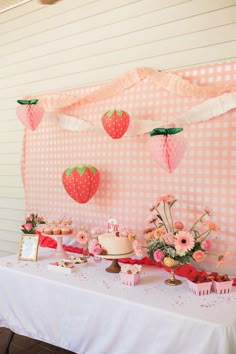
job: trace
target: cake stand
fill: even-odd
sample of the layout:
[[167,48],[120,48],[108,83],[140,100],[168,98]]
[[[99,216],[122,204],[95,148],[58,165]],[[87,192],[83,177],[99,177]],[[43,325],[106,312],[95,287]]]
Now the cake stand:
[[121,267],[118,262],[119,259],[129,258],[130,256],[134,254],[134,252],[131,252],[127,254],[113,255],[105,254],[107,255],[97,255],[98,257],[110,260],[112,260],[112,262],[109,267],[106,268],[106,271],[110,273],[119,273],[121,269]]
[[67,258],[68,256],[67,252],[63,249],[63,237],[75,237],[73,233],[66,235],[50,235],[42,233],[40,233],[44,236],[50,237],[52,238],[56,238],[57,242],[57,246],[55,250],[55,251],[52,252],[51,257],[53,258],[57,258],[61,259],[63,258]]

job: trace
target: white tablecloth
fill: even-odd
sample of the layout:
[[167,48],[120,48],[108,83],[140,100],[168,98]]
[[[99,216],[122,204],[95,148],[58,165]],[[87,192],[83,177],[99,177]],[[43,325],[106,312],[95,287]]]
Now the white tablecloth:
[[133,287],[121,284],[118,274],[107,273],[105,269],[111,262],[104,259],[99,265],[90,259],[87,266],[79,268],[76,272],[69,275],[47,270],[47,264],[51,261],[48,257],[51,251],[43,249],[38,262],[30,262],[18,261],[16,256],[5,257],[0,259],[0,326],[5,326],[19,334],[26,335],[53,344],[80,354],[193,354],[236,354],[236,288],[230,294],[218,295],[213,293],[206,296],[197,296],[189,292],[186,280],[182,278],[183,284],[176,287],[171,287],[164,284],[163,280],[169,277],[168,273],[158,268],[145,266],[141,275],[141,280],[139,284]]

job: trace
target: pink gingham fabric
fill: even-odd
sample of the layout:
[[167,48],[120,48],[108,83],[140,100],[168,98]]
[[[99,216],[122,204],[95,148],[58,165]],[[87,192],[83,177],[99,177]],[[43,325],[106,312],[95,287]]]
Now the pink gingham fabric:
[[[35,211],[47,218],[54,219],[65,215],[72,216],[75,229],[81,226],[93,227],[98,226],[106,230],[108,217],[115,217],[120,225],[140,234],[146,225],[145,220],[149,212],[149,208],[158,196],[168,194],[174,195],[180,201],[175,209],[175,220],[182,220],[186,225],[191,224],[206,205],[215,211],[211,219],[219,225],[220,229],[217,233],[218,241],[214,243],[214,252],[236,249],[236,220],[235,216],[236,182],[236,111],[232,110],[206,122],[190,125],[185,128],[183,134],[188,143],[188,147],[183,158],[174,172],[170,174],[158,166],[148,149],[149,134],[132,137],[124,137],[118,140],[113,140],[105,133],[68,131],[59,127],[51,117],[45,116],[37,131],[25,133],[22,167],[25,188],[26,206],[27,212]],[[153,128],[158,127],[157,119],[168,121],[205,101],[206,98],[177,96],[145,79],[136,85],[112,98],[78,107],[70,108],[70,114],[79,115],[82,120],[100,122],[103,114],[114,107],[128,112],[131,118],[138,120],[153,119]],[[96,166],[100,172],[100,184],[97,193],[87,204],[81,205],[72,200],[64,190],[61,178],[63,172],[66,168],[80,163],[84,163]],[[236,62],[228,62],[221,64],[206,65],[194,68],[188,68],[175,73],[193,83],[203,85],[217,85],[230,86],[235,82]],[[92,86],[71,90],[71,95],[81,94],[86,95],[100,86]],[[231,252],[227,262],[236,266],[235,252]]]

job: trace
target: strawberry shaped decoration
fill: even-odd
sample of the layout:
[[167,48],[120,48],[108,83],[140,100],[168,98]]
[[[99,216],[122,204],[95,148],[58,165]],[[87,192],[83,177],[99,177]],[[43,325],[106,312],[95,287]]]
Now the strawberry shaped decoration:
[[106,132],[114,139],[118,139],[122,137],[124,135],[128,128],[130,120],[130,117],[128,113],[124,111],[115,109],[107,112],[103,115],[102,120],[102,124]]
[[65,189],[72,199],[73,199],[79,203],[83,204],[88,202],[92,198],[96,192],[98,188],[99,182],[99,171],[94,167],[89,165],[85,165],[81,164],[67,169],[63,172],[62,179],[63,184]]
[[38,100],[37,99],[34,99],[30,100],[20,100],[16,101],[21,105],[17,107],[16,112],[17,115],[19,119],[23,124],[26,128],[33,130],[33,131],[36,130],[42,119],[44,112],[43,108],[38,105],[37,104]]
[[185,138],[177,133],[180,133],[184,128],[156,128],[149,133],[152,137],[149,146],[150,150],[156,161],[160,166],[165,169],[170,173],[176,168],[183,156],[185,152],[187,144]]

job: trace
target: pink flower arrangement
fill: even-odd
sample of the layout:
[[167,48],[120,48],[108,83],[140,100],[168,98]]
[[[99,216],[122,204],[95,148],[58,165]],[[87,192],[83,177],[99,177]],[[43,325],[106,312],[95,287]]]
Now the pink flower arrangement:
[[96,238],[94,238],[89,241],[88,246],[89,253],[93,254],[94,256],[101,255],[101,254],[104,255],[106,253]]
[[91,256],[89,255],[91,254],[95,256],[102,254],[103,254],[104,251],[101,246],[98,242],[97,237],[98,239],[98,235],[102,234],[104,231],[99,227],[95,227],[91,229],[85,226],[81,226],[78,231],[76,235],[76,240],[83,248],[83,254],[87,257]]
[[[206,217],[209,218],[211,214],[210,208],[206,208],[191,226],[187,228],[184,225],[183,221],[173,220],[172,209],[177,200],[172,196],[168,195],[157,198],[157,202],[150,207],[151,216],[147,219],[149,226],[144,231],[144,237],[146,241],[145,247],[147,250],[147,256],[157,262],[161,262],[169,266],[173,265],[177,262],[180,264],[188,263],[192,260],[199,262],[203,261],[207,255],[213,255],[218,257],[218,266],[222,266],[225,261],[227,254],[218,256],[214,254],[210,253],[212,242],[209,237],[211,233],[219,230],[218,226],[210,219],[205,220]],[[137,240],[134,243],[134,250],[136,254],[140,256],[142,253],[141,247]]]
[[36,229],[38,225],[43,224],[45,224],[44,218],[37,215],[39,214],[30,213],[32,214],[27,215],[25,219],[23,224],[21,226],[21,231],[25,234],[34,234]]

